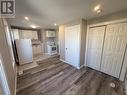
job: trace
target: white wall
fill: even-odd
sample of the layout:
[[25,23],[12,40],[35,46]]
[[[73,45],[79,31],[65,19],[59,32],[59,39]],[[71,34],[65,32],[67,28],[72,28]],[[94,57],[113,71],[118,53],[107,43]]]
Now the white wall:
[[16,84],[15,86],[15,81],[16,77],[15,79],[16,76],[15,71],[15,67],[13,67],[13,65],[11,61],[13,61],[11,59],[11,55],[9,53],[9,48],[7,42],[5,31],[2,19],[0,17],[0,52],[2,55],[4,65],[3,63],[3,65],[5,68],[7,80],[9,85],[9,89],[10,89],[12,95],[15,95],[15,88]]
[[123,10],[125,11],[122,11],[114,13],[100,17],[91,19],[88,20],[88,25],[92,24],[96,24],[97,23],[110,21],[115,20],[126,18],[127,18],[127,10]]
[[86,65],[85,61],[85,58],[86,54],[85,56],[86,50],[86,43],[87,29],[87,21],[83,19],[82,19],[80,23],[81,23],[81,37],[80,41],[81,39],[80,44],[81,44],[80,49],[80,67],[84,65],[85,63]]
[[65,27],[66,26],[62,25],[60,27],[59,25],[59,30],[58,34],[59,38],[58,36],[59,40],[59,50],[60,58],[61,60],[65,60]]

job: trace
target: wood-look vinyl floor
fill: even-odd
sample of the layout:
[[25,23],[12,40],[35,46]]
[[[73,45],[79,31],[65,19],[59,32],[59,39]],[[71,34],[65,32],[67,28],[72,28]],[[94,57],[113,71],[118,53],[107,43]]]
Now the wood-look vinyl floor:
[[[125,92],[125,85],[117,79],[102,73],[89,68],[85,68],[85,67],[79,70],[78,70],[71,66],[67,64],[60,61],[59,58],[55,57],[54,58],[50,58],[41,62],[38,62],[39,66],[36,67],[25,71],[23,75],[18,76],[17,83],[17,95],[126,95]],[[114,82],[116,86],[115,87],[115,88],[110,87],[110,83]]]

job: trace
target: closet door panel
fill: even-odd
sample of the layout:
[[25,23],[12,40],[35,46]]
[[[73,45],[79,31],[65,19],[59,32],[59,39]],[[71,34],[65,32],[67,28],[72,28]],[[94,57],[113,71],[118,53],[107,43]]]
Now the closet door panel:
[[126,37],[127,33],[127,24],[125,23],[121,23],[119,24],[108,25],[108,27],[107,25],[105,40],[103,54],[102,58],[101,71],[108,74],[113,76],[119,78],[119,76],[122,64],[124,57],[124,55],[126,47],[126,44],[127,40],[126,42],[127,37],[126,39],[127,35]]
[[105,26],[100,26],[102,27],[98,27],[90,28],[90,29],[88,33],[88,37],[87,52],[87,59],[86,60],[88,67],[90,67],[97,70],[100,70],[100,66],[102,51],[103,43],[105,31]]

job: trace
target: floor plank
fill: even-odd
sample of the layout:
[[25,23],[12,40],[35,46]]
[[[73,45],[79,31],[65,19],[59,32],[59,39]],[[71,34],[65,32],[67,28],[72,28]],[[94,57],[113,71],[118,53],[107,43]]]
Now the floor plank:
[[[24,71],[23,75],[19,75],[17,81],[17,95],[126,95],[125,92],[125,86],[122,82],[115,78],[102,73],[89,68],[85,68],[85,67],[79,70],[67,64],[60,61],[58,57],[55,57],[51,58],[46,59],[48,60],[39,61],[38,64],[39,64],[38,66],[28,70]],[[115,83],[116,87],[114,88],[110,87],[110,83],[113,83],[111,82]]]

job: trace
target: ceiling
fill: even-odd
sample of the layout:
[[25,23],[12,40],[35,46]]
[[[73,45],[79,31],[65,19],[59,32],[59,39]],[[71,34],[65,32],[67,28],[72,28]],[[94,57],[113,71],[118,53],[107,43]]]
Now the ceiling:
[[[23,27],[28,27],[32,24],[33,24],[40,27],[41,28],[55,28],[57,27],[52,24],[56,23],[58,24],[58,25],[66,23],[69,21],[76,19],[83,18],[88,20],[89,19],[90,19],[101,16],[113,13],[119,11],[127,9],[127,0],[15,0],[16,2],[16,18],[10,19],[9,20],[10,24],[13,25]],[[99,4],[101,5],[102,13],[98,14],[93,11],[93,8]],[[26,21],[24,18],[24,16],[28,16],[30,19],[30,21]]]

